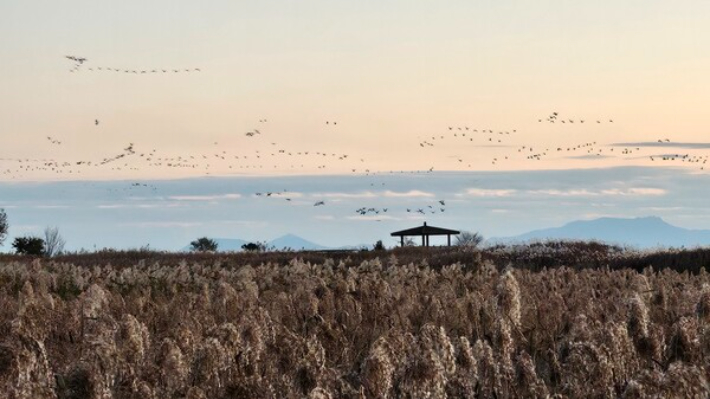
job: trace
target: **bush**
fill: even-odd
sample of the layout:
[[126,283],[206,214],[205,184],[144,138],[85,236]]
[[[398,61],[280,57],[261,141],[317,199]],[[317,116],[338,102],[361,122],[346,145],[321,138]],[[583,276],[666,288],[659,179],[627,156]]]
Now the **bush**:
[[265,252],[266,250],[266,246],[264,243],[260,243],[260,242],[255,243],[249,242],[251,243],[244,244],[240,247],[245,251],[250,252]]
[[44,231],[45,256],[52,257],[60,254],[64,251],[64,247],[66,242],[60,234],[57,227],[52,228],[47,226]]
[[212,239],[206,237],[202,237],[190,243],[192,251],[199,252],[209,252],[209,251],[213,252],[217,250],[218,246],[217,242]]
[[44,240],[38,237],[16,237],[12,245],[16,253],[22,255],[43,256],[45,253],[45,244]]
[[0,246],[2,245],[4,241],[7,236],[8,228],[7,216],[4,210],[5,209],[0,209]]
[[477,232],[462,232],[456,236],[456,246],[468,248],[475,248],[479,246],[485,238]]
[[404,239],[404,243],[403,247],[413,247],[417,246],[417,244],[412,237],[408,237]]

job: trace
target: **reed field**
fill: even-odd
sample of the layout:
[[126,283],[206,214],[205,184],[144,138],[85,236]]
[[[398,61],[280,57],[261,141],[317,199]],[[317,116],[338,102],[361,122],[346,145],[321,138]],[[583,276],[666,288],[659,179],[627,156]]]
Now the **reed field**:
[[411,249],[344,253],[166,254],[143,251],[78,254],[48,259],[7,256],[0,258],[0,397],[7,398],[543,398],[709,398],[710,392],[710,275],[706,273],[710,258],[704,249],[641,253],[595,244],[554,244],[491,248],[480,251],[456,249]]

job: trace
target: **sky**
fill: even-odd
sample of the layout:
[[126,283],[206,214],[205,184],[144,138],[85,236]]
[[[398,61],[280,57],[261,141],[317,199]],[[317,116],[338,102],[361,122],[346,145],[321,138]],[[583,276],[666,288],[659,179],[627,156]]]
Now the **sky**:
[[[710,176],[697,174],[682,168],[621,167],[565,170],[407,173],[370,176],[319,175],[315,176],[215,177],[145,181],[138,186],[132,181],[80,181],[0,183],[4,196],[0,208],[5,208],[10,224],[10,237],[2,250],[9,251],[13,236],[40,235],[46,226],[56,226],[67,242],[67,249],[138,248],[147,245],[154,249],[179,250],[198,237],[229,238],[265,242],[287,234],[293,234],[327,247],[370,245],[381,239],[388,247],[398,243],[389,233],[427,223],[434,226],[478,232],[487,238],[515,236],[535,229],[560,226],[572,220],[587,220],[603,217],[634,217],[659,216],[669,223],[689,229],[707,229],[710,224]],[[443,245],[445,238],[432,238],[432,245]]]
[[[268,182],[278,178],[294,187],[308,180],[316,193],[343,189],[340,182],[350,182],[349,191],[368,190],[374,178],[412,171],[423,180],[401,178],[406,190],[429,191],[415,181],[452,185],[433,194],[449,197],[463,187],[440,176],[477,176],[482,173],[505,177],[518,197],[530,199],[527,174],[536,170],[546,176],[579,176],[578,189],[602,183],[586,175],[608,176],[608,185],[621,189],[613,170],[644,170],[647,176],[675,176],[687,185],[686,198],[664,193],[663,208],[682,208],[707,177],[706,162],[710,152],[710,116],[705,107],[710,102],[708,1],[558,1],[337,1],[211,1],[206,4],[188,1],[28,1],[0,2],[0,163],[0,204],[10,213],[16,191],[33,190],[38,199],[61,187],[80,194],[79,184],[148,184],[169,191],[179,182],[226,181]],[[552,195],[552,207],[528,227],[545,227],[558,216],[553,209],[565,199]],[[276,230],[294,232],[300,225],[279,225],[268,212],[258,220]],[[350,226],[319,219],[310,222],[315,227],[351,230]],[[28,215],[14,217],[23,226],[49,224]],[[209,185],[194,183],[189,195],[209,195]],[[108,214],[87,214],[87,223],[100,226]],[[505,212],[496,213],[498,225],[517,226]],[[98,207],[104,199],[95,191],[86,191],[87,200]],[[367,240],[372,231],[359,226],[352,240]],[[567,216],[577,219],[594,212],[587,206]],[[115,244],[131,242],[131,237],[113,235]],[[76,195],[67,206],[78,207],[84,197]],[[488,179],[480,190],[495,189],[495,180]],[[492,234],[508,234],[506,228],[495,227]],[[705,217],[684,221],[696,227]],[[87,58],[80,64],[65,57]],[[682,212],[670,216],[683,223]],[[253,194],[242,190],[240,200]]]

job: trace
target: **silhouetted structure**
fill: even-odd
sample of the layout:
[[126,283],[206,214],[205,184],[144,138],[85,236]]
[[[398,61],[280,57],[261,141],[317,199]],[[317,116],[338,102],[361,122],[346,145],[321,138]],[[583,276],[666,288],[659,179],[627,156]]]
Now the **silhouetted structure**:
[[451,235],[457,235],[461,233],[459,231],[437,227],[432,226],[428,226],[426,222],[422,226],[413,228],[391,233],[393,237],[399,236],[401,240],[401,245],[404,246],[404,237],[409,236],[421,236],[422,240],[422,246],[429,247],[429,236],[436,235],[447,235],[447,245],[451,247]]

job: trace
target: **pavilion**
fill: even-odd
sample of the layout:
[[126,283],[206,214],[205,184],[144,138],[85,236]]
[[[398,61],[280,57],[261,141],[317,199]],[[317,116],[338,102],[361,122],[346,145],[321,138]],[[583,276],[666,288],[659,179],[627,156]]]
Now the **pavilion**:
[[404,246],[404,236],[421,236],[422,240],[422,246],[429,247],[429,237],[433,235],[447,235],[447,245],[451,247],[451,235],[457,235],[461,233],[459,231],[437,227],[432,226],[428,226],[426,222],[422,226],[391,233],[393,237],[399,236],[401,240],[401,245]]

